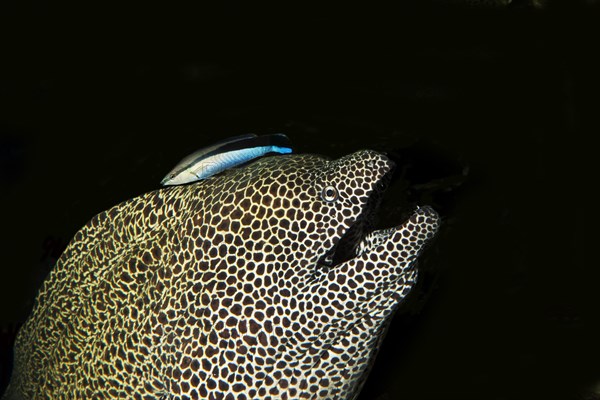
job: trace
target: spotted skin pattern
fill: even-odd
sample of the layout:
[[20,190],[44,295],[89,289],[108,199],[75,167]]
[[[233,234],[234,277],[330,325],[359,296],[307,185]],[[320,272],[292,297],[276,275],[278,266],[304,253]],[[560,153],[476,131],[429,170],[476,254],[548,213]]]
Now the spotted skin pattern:
[[[15,346],[15,369],[6,398],[25,399],[52,398],[237,399],[354,399],[360,390],[392,314],[416,280],[415,259],[438,228],[438,215],[429,207],[419,208],[402,226],[367,232],[375,202],[389,177],[392,163],[380,153],[364,150],[333,161],[314,155],[272,156],[192,185],[165,188],[128,200],[94,217],[75,236],[39,291],[31,316],[20,331]],[[346,232],[353,232],[345,241],[343,258],[334,248]]]

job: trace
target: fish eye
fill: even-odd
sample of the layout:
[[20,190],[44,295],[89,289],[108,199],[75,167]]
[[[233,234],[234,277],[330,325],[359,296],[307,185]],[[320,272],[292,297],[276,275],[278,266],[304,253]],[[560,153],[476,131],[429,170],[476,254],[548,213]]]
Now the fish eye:
[[323,190],[321,194],[322,199],[327,202],[331,202],[336,200],[338,197],[338,193],[337,189],[333,186],[328,186],[323,189]]

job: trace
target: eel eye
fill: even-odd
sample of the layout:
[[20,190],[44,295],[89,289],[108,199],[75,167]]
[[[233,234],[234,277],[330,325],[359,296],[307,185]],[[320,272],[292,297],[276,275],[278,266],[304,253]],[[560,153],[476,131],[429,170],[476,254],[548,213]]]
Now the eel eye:
[[338,192],[336,188],[332,186],[328,186],[323,189],[323,190],[321,194],[322,199],[327,202],[331,202],[335,201],[338,197]]

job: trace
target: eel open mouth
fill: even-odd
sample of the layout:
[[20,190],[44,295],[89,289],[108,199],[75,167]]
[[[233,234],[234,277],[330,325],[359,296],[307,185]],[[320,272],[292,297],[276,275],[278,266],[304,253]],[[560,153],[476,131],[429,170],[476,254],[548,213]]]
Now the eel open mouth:
[[394,168],[391,168],[374,186],[372,191],[361,213],[340,239],[337,244],[322,257],[317,264],[322,268],[328,268],[337,265],[357,256],[361,242],[373,232],[374,228],[374,223],[375,217],[384,194],[390,183]]

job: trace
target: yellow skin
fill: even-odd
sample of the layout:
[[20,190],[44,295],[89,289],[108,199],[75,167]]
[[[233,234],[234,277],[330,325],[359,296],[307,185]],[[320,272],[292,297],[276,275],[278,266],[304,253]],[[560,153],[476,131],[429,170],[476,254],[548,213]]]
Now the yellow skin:
[[197,183],[160,189],[124,202],[96,216],[77,233],[40,290],[31,315],[19,333],[15,347],[15,368],[6,399],[66,398],[127,398],[290,399],[354,399],[360,390],[392,314],[416,281],[415,259],[436,231],[440,220],[430,207],[419,208],[402,226],[367,233],[368,221],[393,164],[381,154],[365,150],[331,161],[315,155],[272,156]]

